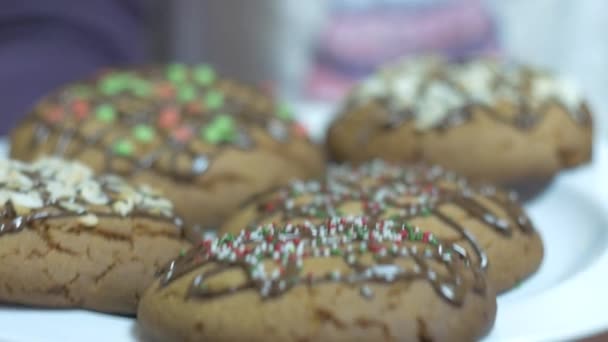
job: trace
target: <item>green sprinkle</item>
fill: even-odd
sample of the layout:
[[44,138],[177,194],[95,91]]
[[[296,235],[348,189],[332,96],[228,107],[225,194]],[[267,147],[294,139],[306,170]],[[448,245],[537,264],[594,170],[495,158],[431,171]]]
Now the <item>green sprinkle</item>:
[[216,110],[223,106],[224,100],[224,95],[220,92],[215,90],[211,90],[206,94],[205,99],[205,106],[210,110]]
[[430,241],[429,241],[431,245],[437,246],[439,244],[438,240],[434,237],[433,238],[432,237]]
[[127,85],[128,80],[128,76],[121,73],[113,73],[108,75],[100,81],[99,87],[102,93],[109,96],[114,95],[125,89]]
[[210,143],[214,144],[218,144],[224,142],[232,142],[236,137],[236,131],[233,118],[228,115],[224,114],[220,114],[208,125],[202,128],[201,134],[203,139]]
[[167,71],[167,77],[171,82],[178,83],[185,81],[187,77],[187,69],[183,64],[179,64],[175,63],[177,64],[172,64],[168,66]]
[[331,255],[334,256],[340,256],[342,254],[341,250],[337,249],[332,249],[331,251]]
[[215,81],[216,76],[215,72],[210,66],[206,65],[203,64],[198,66],[194,68],[193,76],[196,82],[200,83],[202,85],[209,85]]
[[427,217],[431,215],[431,210],[428,208],[426,207],[421,210],[422,215]]
[[278,118],[285,120],[289,120],[293,118],[293,114],[290,108],[285,104],[281,104],[278,108],[276,114]]
[[367,251],[367,247],[365,245],[361,244],[360,244],[359,248],[360,252],[365,252]]
[[147,82],[143,80],[139,79],[133,79],[130,86],[132,90],[135,94],[136,95],[140,97],[144,97],[148,96],[152,93],[152,89],[151,85]]
[[422,232],[418,232],[414,234],[415,236],[414,240],[417,241],[422,241],[423,237],[423,233]]
[[194,87],[190,85],[185,85],[179,88],[177,96],[179,101],[184,102],[190,102],[194,100],[196,96],[196,92]]
[[149,126],[149,125],[140,124],[136,126],[135,126],[133,130],[133,134],[136,140],[147,143],[152,141],[154,139],[155,133],[154,129]]
[[126,140],[120,140],[114,144],[113,149],[116,154],[124,156],[127,156],[132,154],[134,149],[133,145],[130,141]]
[[124,156],[129,156],[133,154],[134,150],[133,144],[128,140],[118,140],[113,146],[113,150],[117,155]]
[[198,289],[205,290],[209,287],[204,283],[200,283],[198,287],[200,288]]
[[230,242],[232,242],[234,239],[233,235],[231,233],[227,233],[223,238],[222,236],[221,243],[224,244]]
[[185,256],[186,252],[185,249],[181,249],[180,252],[180,256],[183,256],[181,257]]
[[106,104],[102,104],[96,108],[95,114],[97,119],[105,123],[110,123],[115,120],[116,116],[116,112],[114,107],[112,105]]

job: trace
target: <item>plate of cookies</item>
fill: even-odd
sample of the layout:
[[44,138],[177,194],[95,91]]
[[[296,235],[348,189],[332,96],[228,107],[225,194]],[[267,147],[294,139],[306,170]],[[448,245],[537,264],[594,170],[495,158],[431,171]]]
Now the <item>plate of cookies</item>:
[[91,78],[66,85],[44,97],[0,145],[0,323],[0,340],[5,341],[522,341],[571,340],[608,331],[603,283],[608,279],[608,180],[608,143],[593,137],[593,116],[576,85],[544,70],[494,59],[476,59],[454,62],[429,56],[404,60],[384,67],[352,89],[343,102],[329,106],[290,105],[255,87],[220,75],[209,65],[174,65],[108,70]]

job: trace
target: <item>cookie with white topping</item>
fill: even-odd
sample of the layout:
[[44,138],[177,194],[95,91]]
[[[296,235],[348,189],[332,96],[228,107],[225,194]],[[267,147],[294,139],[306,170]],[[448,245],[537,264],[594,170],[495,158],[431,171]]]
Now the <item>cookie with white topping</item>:
[[590,160],[592,144],[592,124],[591,115],[581,91],[570,81],[540,69],[487,58],[456,62],[448,62],[439,58],[422,57],[415,59],[407,59],[385,67],[353,89],[349,95],[338,118],[331,126],[328,137],[328,146],[335,160],[358,163],[375,158],[397,161],[422,161],[439,164],[459,172],[470,178],[526,188],[546,181],[562,169],[582,164]]
[[[416,241],[406,238],[412,231],[402,222],[387,220],[381,228],[364,216],[333,221],[334,225],[308,223],[264,225],[204,241],[166,266],[155,283],[146,291],[138,310],[138,324],[143,335],[159,341],[407,341],[477,340],[491,329],[496,313],[496,299],[492,289],[487,286],[483,274],[470,266],[468,258],[433,237]],[[430,236],[422,229],[422,235]]]
[[154,190],[146,186],[133,186],[118,176],[108,175],[96,175],[88,166],[55,158],[45,158],[32,163],[4,160],[0,161],[0,302],[58,308],[75,307],[113,313],[133,314],[143,292],[152,280],[158,268],[190,245],[184,238],[181,219],[176,216],[171,202]]
[[208,65],[171,65],[131,69],[108,70],[92,79],[69,84],[48,95],[36,105],[32,112],[12,134],[11,157],[23,160],[33,160],[38,157],[51,154],[78,160],[101,172],[117,173],[137,183],[151,184],[160,189],[173,201],[177,211],[190,224],[199,224],[207,228],[217,226],[244,198],[284,183],[293,178],[317,177],[323,172],[324,160],[320,148],[309,141],[305,128],[293,119],[293,110],[256,87],[223,77]]
[[539,235],[514,194],[491,185],[471,184],[466,178],[437,166],[418,165],[406,167],[377,160],[355,167],[345,165],[329,167],[326,179],[322,181],[296,181],[287,186],[253,200],[226,222],[221,231],[237,232],[239,227],[275,222],[280,224],[310,222],[319,224],[334,225],[333,220],[362,215],[368,217],[381,227],[387,219],[406,220],[412,231],[407,238],[415,240],[428,240],[429,236],[415,230],[416,225],[423,227],[434,236],[467,255],[475,265],[487,273],[489,281],[498,292],[507,290],[519,283],[539,267],[543,256],[543,246]]

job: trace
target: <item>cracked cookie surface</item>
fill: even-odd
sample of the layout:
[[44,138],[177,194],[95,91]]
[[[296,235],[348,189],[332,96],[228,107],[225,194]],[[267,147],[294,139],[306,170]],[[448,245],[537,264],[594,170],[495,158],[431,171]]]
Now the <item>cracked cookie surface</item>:
[[161,341],[411,341],[466,341],[479,339],[492,327],[496,312],[495,294],[479,270],[469,267],[468,257],[424,232],[426,240],[410,240],[406,237],[413,232],[406,222],[388,220],[380,227],[366,217],[333,220],[329,225],[308,223],[266,225],[204,241],[166,266],[157,281],[146,291],[138,310],[138,324],[144,336]]
[[[322,223],[333,218],[346,218],[353,215],[365,215],[377,221],[389,219],[407,220],[412,224],[424,227],[442,241],[455,244],[457,249],[465,251],[473,262],[487,272],[488,280],[497,292],[502,292],[515,286],[538,268],[543,256],[542,242],[532,223],[517,200],[514,193],[504,191],[492,185],[473,185],[465,178],[440,167],[420,165],[406,167],[378,160],[355,167],[345,166],[329,167],[325,181],[299,181],[253,200],[224,224],[220,231],[227,232],[236,232],[243,227],[274,222],[281,224],[304,222]],[[420,233],[410,235],[418,240],[426,238]]]
[[375,158],[410,162],[421,161],[443,165],[473,179],[496,182],[525,190],[531,186],[548,180],[560,170],[587,162],[591,158],[592,140],[592,118],[582,93],[570,82],[541,70],[490,59],[476,59],[460,63],[449,63],[439,59],[429,57],[402,61],[386,67],[353,89],[346,101],[340,115],[330,128],[328,135],[328,148],[337,160],[358,163]]
[[171,202],[152,189],[144,186],[134,187],[117,176],[97,175],[89,168],[81,164],[53,158],[45,158],[32,163],[25,163],[9,160],[0,160],[0,301],[15,304],[50,307],[77,307],[113,313],[134,314],[139,299],[159,268],[189,245],[183,238],[181,220],[174,215]]

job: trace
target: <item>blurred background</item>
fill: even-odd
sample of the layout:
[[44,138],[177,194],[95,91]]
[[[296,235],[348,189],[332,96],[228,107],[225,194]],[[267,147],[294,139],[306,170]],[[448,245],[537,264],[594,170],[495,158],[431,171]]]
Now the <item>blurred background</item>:
[[605,137],[608,116],[608,1],[604,0],[334,0],[285,1],[281,0],[239,1],[235,0],[177,0],[163,10],[155,9],[157,13],[171,13],[162,33],[156,31],[155,58],[172,59],[188,62],[209,61],[230,75],[257,82],[273,82],[282,94],[296,101],[335,103],[353,81],[370,73],[379,64],[404,55],[433,52],[443,53],[453,57],[464,57],[477,54],[499,54],[525,62],[552,69],[576,80],[588,96]]
[[[330,109],[354,82],[372,72],[377,65],[402,56],[435,52],[458,58],[479,54],[496,54],[555,70],[576,80],[587,94],[603,135],[607,137],[608,101],[608,0],[318,0],[296,1],[274,0],[146,0],[91,0],[86,2],[70,0],[38,1],[0,0],[5,3],[0,12],[0,75],[5,81],[0,88],[5,103],[15,102],[14,106],[4,106],[20,116],[42,94],[64,82],[83,77],[97,67],[124,64],[177,61],[191,63],[207,61],[230,76],[261,84],[298,103],[316,103]],[[15,25],[36,25],[31,21],[42,20],[46,26],[63,20],[83,36],[74,41],[87,51],[74,57],[61,34],[46,29],[45,42],[56,39],[54,54],[44,51],[36,52],[25,69],[32,78],[24,78],[22,70],[11,66],[10,53],[23,60],[16,49],[1,48],[11,39],[24,44],[26,30],[7,29]],[[57,73],[42,80],[35,79],[53,71]],[[92,49],[100,50],[99,55],[90,57]],[[97,58],[89,64],[83,63],[87,58]],[[1,128],[11,127],[9,122]]]

